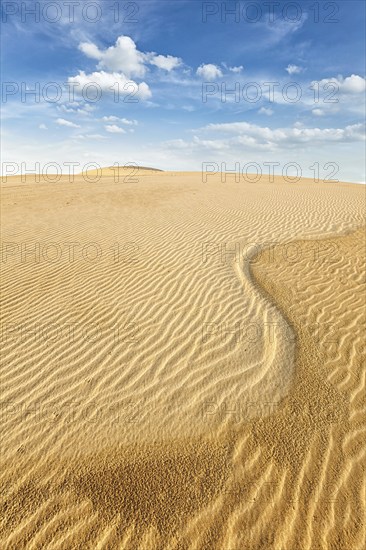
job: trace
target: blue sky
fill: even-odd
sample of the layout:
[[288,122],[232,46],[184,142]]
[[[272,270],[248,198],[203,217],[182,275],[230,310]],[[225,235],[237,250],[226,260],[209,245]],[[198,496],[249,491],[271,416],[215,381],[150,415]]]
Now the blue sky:
[[[73,15],[66,0],[15,2],[2,0],[2,60],[3,162],[25,163],[26,168],[57,161],[66,173],[65,162],[78,162],[81,168],[93,161],[101,165],[134,163],[175,170],[200,170],[203,162],[225,163],[228,169],[254,162],[265,172],[264,162],[273,162],[275,173],[281,173],[288,163],[297,162],[303,176],[314,176],[314,163],[318,163],[320,180],[333,172],[333,162],[339,166],[336,179],[364,182],[365,5],[363,1],[316,2],[304,0],[295,2],[261,0],[246,2],[204,2],[193,0],[149,0],[132,2],[111,0],[75,1]],[[36,14],[25,11],[23,7],[34,8],[36,3]],[[37,97],[28,92],[38,86]],[[101,94],[95,101],[93,92]],[[225,11],[236,10],[234,15]]]

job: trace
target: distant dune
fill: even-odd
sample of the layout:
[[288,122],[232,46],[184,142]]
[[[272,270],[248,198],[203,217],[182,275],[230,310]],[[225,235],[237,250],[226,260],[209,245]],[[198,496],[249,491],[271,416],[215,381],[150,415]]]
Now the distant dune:
[[277,176],[273,183],[264,177],[254,184],[215,174],[204,183],[200,173],[165,172],[141,166],[138,170],[121,166],[124,185],[115,184],[113,167],[103,168],[102,179],[88,184],[80,173],[71,185],[65,177],[57,184],[12,177],[2,188],[2,404],[1,501],[0,548],[33,548],[158,550],[359,550],[364,542],[365,379],[364,364],[365,226],[364,187],[345,183],[287,182]]
[[119,174],[125,175],[127,173],[131,174],[135,173],[139,173],[140,175],[164,171],[156,168],[146,167],[132,164],[128,165],[104,167],[100,169],[95,169],[81,172],[81,174],[96,175],[107,177],[114,177]]

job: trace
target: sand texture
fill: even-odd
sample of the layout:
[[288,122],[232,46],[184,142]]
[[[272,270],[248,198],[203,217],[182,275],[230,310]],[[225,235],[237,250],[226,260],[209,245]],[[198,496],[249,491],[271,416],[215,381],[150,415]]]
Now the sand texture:
[[365,534],[365,191],[364,186],[344,183],[287,182],[282,179],[236,182],[233,176],[210,176],[204,184],[200,173],[160,172],[145,168],[132,174],[116,180],[109,169],[98,182],[87,181],[79,174],[71,184],[66,177],[55,183],[10,177],[2,186],[1,399],[1,548],[172,550],[357,550],[364,547]]

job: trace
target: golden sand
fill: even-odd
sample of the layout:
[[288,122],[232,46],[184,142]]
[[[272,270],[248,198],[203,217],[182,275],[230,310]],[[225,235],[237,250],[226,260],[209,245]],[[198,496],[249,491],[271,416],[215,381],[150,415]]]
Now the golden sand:
[[315,184],[306,180],[292,184],[283,180],[237,183],[232,176],[211,176],[205,184],[198,173],[160,173],[138,172],[138,182],[116,182],[107,176],[92,184],[79,176],[72,184],[64,179],[56,184],[11,178],[3,186],[2,342],[2,499],[1,548],[124,548],[128,549],[319,550],[363,548],[365,535],[364,514],[364,395],[365,251],[364,188],[349,184]]

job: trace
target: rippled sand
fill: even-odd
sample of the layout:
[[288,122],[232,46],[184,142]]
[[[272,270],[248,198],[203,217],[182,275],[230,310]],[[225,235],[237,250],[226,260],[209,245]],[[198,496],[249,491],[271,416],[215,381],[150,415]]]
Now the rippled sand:
[[144,169],[115,181],[109,172],[93,184],[79,176],[72,184],[64,178],[56,184],[11,178],[2,185],[2,426],[2,548],[154,548],[246,550],[362,549],[366,530],[362,521],[364,486],[364,371],[365,231],[365,192],[362,185],[283,181],[235,182],[234,176],[210,176],[205,184],[199,173],[155,172]]

